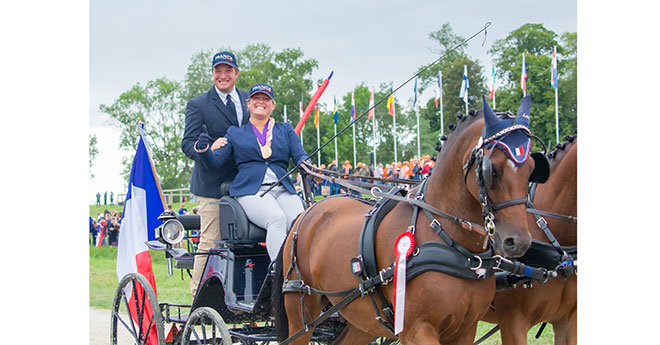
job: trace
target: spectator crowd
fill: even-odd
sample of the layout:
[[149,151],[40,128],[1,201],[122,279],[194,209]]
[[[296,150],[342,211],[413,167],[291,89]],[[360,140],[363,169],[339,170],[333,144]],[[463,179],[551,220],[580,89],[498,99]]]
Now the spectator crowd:
[[114,210],[110,211],[106,209],[103,213],[99,213],[96,219],[89,217],[89,228],[91,245],[100,246],[104,245],[117,246],[118,239],[121,223],[122,213]]
[[[322,164],[318,167],[325,170],[337,172],[343,175],[351,175],[389,179],[417,180],[420,181],[429,175],[433,167],[435,162],[430,156],[427,155],[420,158],[413,158],[407,161],[397,162],[393,162],[389,164],[378,163],[374,168],[372,164],[368,164],[359,161],[354,168],[348,160],[344,161],[340,167],[334,159],[329,165]],[[315,178],[312,183],[312,191],[315,196],[328,196],[347,192],[345,188],[336,183]],[[355,177],[363,182],[371,182],[371,179]],[[375,183],[384,183],[376,180]]]

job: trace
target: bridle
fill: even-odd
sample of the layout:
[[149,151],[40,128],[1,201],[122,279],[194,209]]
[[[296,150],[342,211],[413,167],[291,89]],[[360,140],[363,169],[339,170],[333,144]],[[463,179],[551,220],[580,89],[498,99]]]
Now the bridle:
[[[488,196],[488,189],[492,188],[493,180],[493,170],[492,163],[490,158],[496,147],[497,142],[501,141],[509,134],[517,130],[522,130],[525,134],[538,140],[545,147],[542,141],[537,137],[531,134],[527,127],[519,125],[515,125],[509,127],[486,139],[480,137],[477,145],[473,148],[469,157],[463,168],[464,172],[464,180],[467,186],[467,176],[473,164],[475,167],[475,175],[476,181],[479,191],[479,201],[481,205],[482,211],[481,217],[488,235],[484,238],[483,247],[485,249],[489,237],[495,235],[496,229],[494,212],[509,207],[521,204],[526,204],[528,199],[528,193],[523,197],[513,199],[496,204],[493,204]],[[536,162],[546,155],[539,153],[539,155],[530,155]],[[534,176],[545,175],[536,172],[536,166],[530,177]],[[491,151],[486,156],[484,150],[490,147]],[[542,179],[547,180],[547,173]]]

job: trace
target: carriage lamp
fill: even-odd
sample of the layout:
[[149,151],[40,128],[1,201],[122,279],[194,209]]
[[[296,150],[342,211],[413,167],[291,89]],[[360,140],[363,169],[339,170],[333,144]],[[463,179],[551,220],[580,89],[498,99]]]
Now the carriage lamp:
[[166,242],[171,245],[175,245],[182,241],[184,234],[184,227],[177,219],[171,219],[164,222],[164,223],[160,229],[158,239]]

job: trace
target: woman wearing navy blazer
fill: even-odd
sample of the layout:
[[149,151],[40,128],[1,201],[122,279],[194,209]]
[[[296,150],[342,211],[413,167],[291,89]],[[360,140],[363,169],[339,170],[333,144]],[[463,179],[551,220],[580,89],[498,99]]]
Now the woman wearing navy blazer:
[[201,154],[203,164],[209,169],[221,169],[225,162],[233,158],[239,170],[229,189],[230,196],[235,197],[244,209],[249,220],[255,224],[267,230],[266,245],[270,258],[274,261],[286,237],[287,227],[304,209],[290,178],[285,179],[262,198],[258,194],[270,187],[286,174],[290,157],[297,166],[309,158],[291,124],[275,122],[270,116],[276,105],[272,87],[266,84],[255,84],[250,90],[247,106],[251,114],[248,124],[239,127],[229,127],[225,138],[219,138],[209,150],[210,137],[204,132],[200,134],[194,149]]

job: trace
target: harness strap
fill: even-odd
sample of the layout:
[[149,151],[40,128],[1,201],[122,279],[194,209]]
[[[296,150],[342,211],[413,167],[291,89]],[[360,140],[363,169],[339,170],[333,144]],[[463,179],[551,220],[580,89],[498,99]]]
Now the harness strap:
[[515,205],[520,204],[524,204],[528,201],[526,197],[522,198],[520,198],[514,199],[497,204],[492,206],[492,210],[495,211]]
[[312,330],[336,312],[342,309],[356,299],[361,296],[364,292],[361,287],[363,286],[366,291],[371,291],[376,286],[392,278],[394,273],[393,265],[382,271],[380,274],[364,282],[361,286],[349,290],[350,292],[342,299],[324,312],[316,319],[308,323],[303,320],[304,324],[302,329],[283,341],[279,343],[281,345],[288,344],[310,330]]
[[[552,245],[558,252],[558,253],[562,255],[565,253],[561,246],[557,240],[552,233],[547,224],[547,222],[544,218],[537,214],[533,214],[536,219],[536,223],[539,227],[544,233]],[[535,209],[534,205],[532,201],[528,200],[526,205],[530,208]]]
[[551,212],[546,211],[538,210],[534,208],[527,208],[527,212],[536,215],[548,217],[568,222],[576,224],[578,223],[577,217],[566,215],[559,214]]
[[496,325],[483,336],[473,343],[473,345],[477,345],[487,339],[494,334],[500,329],[499,325]]

